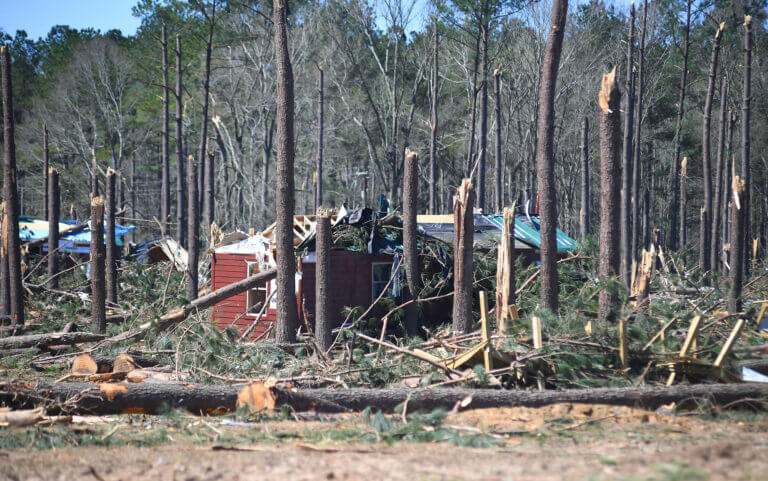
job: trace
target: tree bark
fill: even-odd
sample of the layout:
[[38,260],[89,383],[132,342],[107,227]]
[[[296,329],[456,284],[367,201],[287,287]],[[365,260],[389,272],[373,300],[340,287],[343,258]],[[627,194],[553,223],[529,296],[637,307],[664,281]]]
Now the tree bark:
[[437,147],[438,116],[437,113],[439,85],[439,49],[438,20],[436,15],[434,19],[434,24],[432,52],[433,56],[432,79],[430,105],[430,146],[429,169],[429,213],[435,215],[438,211],[437,182],[438,182]]
[[474,191],[470,179],[465,178],[455,194],[453,207],[454,219],[454,287],[452,324],[453,330],[460,333],[467,333],[471,331],[473,318],[472,313],[473,254],[474,219],[473,214],[474,200]]
[[[396,408],[406,402],[410,411],[449,410],[464,400],[471,399],[468,409],[476,409],[507,406],[538,407],[561,403],[578,403],[628,406],[655,409],[663,405],[705,399],[722,406],[748,401],[759,401],[768,397],[768,385],[759,383],[710,384],[640,387],[575,389],[559,391],[533,391],[453,388],[446,389],[404,388],[377,389],[373,388],[288,390],[275,389],[271,392],[276,398],[276,407],[286,406],[297,412],[359,412],[367,408],[388,413],[396,412]],[[120,387],[107,393],[103,385],[81,382],[39,383],[35,385],[18,381],[7,381],[0,384],[0,402],[17,409],[44,403],[49,405],[49,412],[65,412],[69,414],[119,414],[125,412],[164,413],[168,407],[182,409],[195,413],[226,412],[235,410],[241,386],[223,385],[197,385],[170,383],[138,383],[116,384]]]
[[323,352],[327,352],[332,344],[333,315],[331,293],[331,263],[332,237],[330,212],[320,208],[317,212],[316,233],[316,258],[315,295],[316,299],[315,312],[315,337],[319,347]]
[[710,139],[712,101],[714,96],[721,36],[725,25],[721,23],[715,34],[709,67],[708,86],[706,96],[702,130],[702,168],[704,199],[702,211],[702,221],[700,225],[700,238],[699,261],[701,269],[705,272],[712,268],[711,259],[711,252],[712,214],[713,208]]
[[674,140],[674,147],[672,189],[672,199],[670,215],[669,239],[668,246],[670,250],[676,250],[683,247],[686,243],[685,234],[686,223],[684,206],[681,200],[682,195],[681,168],[680,162],[682,123],[684,112],[684,104],[686,96],[688,67],[690,25],[691,21],[691,5],[693,0],[686,0],[686,23],[684,39],[682,72],[680,84],[677,117]]
[[4,135],[3,191],[6,209],[7,228],[4,239],[4,251],[8,260],[8,288],[10,304],[10,313],[14,325],[24,325],[24,292],[22,284],[22,268],[19,229],[19,220],[20,210],[17,183],[16,153],[15,142],[15,124],[13,102],[11,68],[11,61],[8,46],[3,44],[0,51],[2,59],[2,80]]
[[49,204],[47,210],[48,214],[49,232],[48,238],[47,285],[48,289],[58,289],[59,254],[58,250],[59,244],[60,197],[59,184],[59,175],[57,170],[53,168],[49,168],[47,177],[48,191],[47,197]]
[[751,16],[745,16],[744,27],[744,51],[741,132],[741,177],[735,175],[732,187],[734,199],[732,210],[731,253],[730,287],[728,299],[728,313],[734,313],[741,311],[742,305],[742,289],[745,266],[745,233],[748,220],[747,214],[749,190],[750,130],[751,69],[752,32],[751,27]]
[[501,213],[503,206],[503,199],[502,180],[503,176],[502,157],[501,100],[501,71],[497,69],[494,72],[494,86],[495,108],[495,132],[496,136],[495,149],[495,178],[494,201],[494,213]]
[[43,124],[43,190],[44,194],[43,205],[43,215],[45,219],[48,219],[49,213],[49,188],[48,190],[49,180],[48,176],[49,172],[49,142],[47,124]]
[[[213,0],[211,4],[211,11],[209,16],[205,10],[204,4],[200,4],[202,12],[208,26],[208,33],[206,41],[204,72],[203,90],[202,95],[202,121],[200,135],[200,141],[198,153],[198,167],[200,170],[197,177],[199,185],[197,189],[198,196],[202,197],[204,187],[201,183],[204,181],[206,169],[206,159],[208,140],[207,132],[210,83],[211,59],[213,35],[215,23],[216,5],[216,0]],[[198,217],[202,212],[202,199],[197,199]]]
[[[635,83],[636,95],[636,103],[634,127],[633,176],[633,192],[635,200],[633,207],[633,230],[635,234],[632,238],[632,254],[637,255],[641,242],[644,249],[649,247],[650,230],[649,223],[650,214],[646,205],[650,199],[649,179],[643,187],[643,213],[642,226],[640,227],[638,198],[641,188],[641,175],[649,170],[650,163],[647,159],[644,163],[641,153],[643,109],[644,66],[645,41],[647,26],[648,0],[643,1],[643,13],[642,30],[638,47],[637,74]],[[642,230],[641,236],[637,233]]]
[[485,186],[486,178],[486,166],[488,135],[488,39],[489,21],[485,6],[487,2],[483,2],[482,12],[481,41],[481,99],[479,152],[478,153],[479,158],[477,176],[477,206],[484,212],[486,208],[486,190]]
[[168,69],[166,25],[163,24],[161,30],[163,96],[162,99],[163,104],[162,131],[162,150],[161,207],[161,236],[167,235],[168,227],[168,223],[170,219],[170,183],[169,160],[169,98]]
[[555,92],[568,6],[568,0],[553,0],[550,28],[545,51],[541,78],[537,135],[537,181],[539,188],[540,234],[541,240],[541,295],[540,308],[551,310],[556,315],[558,308],[557,247],[556,243],[557,205],[554,175],[554,140]]
[[[406,149],[404,173],[403,197],[402,201],[403,209],[403,250],[408,288],[408,300],[418,298],[422,288],[417,237],[417,211],[419,172],[418,162],[419,158],[417,153]],[[416,335],[418,327],[418,303],[410,303],[406,308],[406,314],[405,325],[407,333],[412,336]]]
[[324,123],[324,73],[322,67],[318,67],[319,72],[318,87],[318,129],[316,169],[315,190],[315,203],[314,207],[316,212],[322,206],[323,202],[323,145]]
[[95,333],[83,332],[56,332],[54,333],[38,334],[15,336],[0,338],[0,351],[5,351],[11,349],[19,349],[33,347],[68,345],[104,340],[104,335]]
[[0,258],[0,315],[10,318],[11,309],[10,278],[8,256],[8,224],[7,205],[4,200],[0,205],[2,208],[2,237],[0,240],[0,250],[2,254]]
[[118,302],[118,276],[117,263],[118,251],[116,243],[115,230],[115,206],[116,174],[111,168],[107,171],[106,186],[106,201],[105,205],[106,215],[105,235],[106,251],[106,302],[112,306],[116,306]]
[[177,225],[176,229],[177,239],[180,245],[186,247],[186,227],[185,178],[185,162],[182,131],[183,127],[183,109],[182,60],[181,39],[180,35],[176,35],[176,71],[177,75],[175,95],[176,107],[175,122],[176,124],[175,139],[177,162],[177,183],[176,187],[177,201]]
[[210,237],[211,227],[215,220],[215,151],[212,145],[210,146],[207,152],[208,156],[205,168],[205,195],[204,226],[206,230],[206,237]]
[[630,7],[629,30],[627,42],[627,60],[625,88],[626,96],[622,151],[623,155],[623,166],[621,170],[622,187],[621,194],[621,278],[628,287],[631,280],[630,270],[634,254],[632,250],[633,240],[633,220],[632,216],[633,210],[633,142],[634,98],[634,56],[635,18],[634,1]]
[[720,232],[722,220],[722,208],[724,200],[724,195],[727,190],[723,188],[723,180],[725,176],[725,138],[727,126],[727,83],[725,77],[722,78],[720,92],[720,111],[718,141],[717,162],[715,176],[714,204],[712,210],[713,215],[711,237],[710,262],[710,267],[714,270],[720,270],[720,265],[721,237]]
[[91,281],[91,304],[92,302],[91,316],[92,328],[95,333],[102,334],[106,333],[105,288],[105,253],[104,230],[104,202],[102,198],[97,196],[92,198],[90,203],[91,217],[91,236],[90,247]]
[[580,202],[581,206],[580,211],[580,229],[579,227],[580,238],[584,239],[590,232],[591,213],[590,210],[590,191],[589,168],[589,148],[588,144],[589,124],[588,119],[585,115],[583,122],[582,130],[581,155],[581,198]]
[[199,216],[200,212],[198,203],[199,195],[198,196],[197,167],[194,157],[190,155],[188,161],[187,169],[188,171],[188,180],[187,184],[188,192],[188,208],[187,217],[188,221],[187,232],[187,240],[188,262],[186,273],[186,295],[188,301],[192,301],[198,297],[198,271],[199,237],[200,225]]
[[[621,93],[616,85],[614,68],[612,72],[603,76],[601,89],[598,101],[600,109],[601,195],[600,226],[600,235],[599,244],[600,250],[599,273],[601,280],[605,281],[619,274],[620,264],[620,250],[619,246],[620,236],[619,224],[620,220],[620,208],[618,204],[620,200],[620,178],[621,120],[620,115]],[[608,289],[600,289],[598,319],[604,323],[612,319],[617,299],[615,294]]]
[[276,225],[275,229],[277,273],[277,315],[276,340],[278,344],[282,344],[295,342],[298,325],[298,316],[295,286],[295,258],[293,242],[294,196],[294,84],[292,67],[289,54],[288,37],[287,0],[275,0],[273,4],[273,15],[277,80],[277,166],[276,189]]
[[91,172],[91,197],[95,197],[99,196],[98,170],[98,166],[95,151],[92,147]]

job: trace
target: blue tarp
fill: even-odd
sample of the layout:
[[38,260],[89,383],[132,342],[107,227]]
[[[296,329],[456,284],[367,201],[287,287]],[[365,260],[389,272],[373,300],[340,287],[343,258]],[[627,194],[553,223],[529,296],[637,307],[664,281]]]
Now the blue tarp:
[[[91,232],[89,230],[78,233],[67,235],[60,239],[59,250],[63,252],[88,253],[91,239]],[[47,228],[30,228],[24,227],[20,229],[20,238],[23,242],[37,239],[47,237],[49,232]],[[115,232],[116,244],[120,247],[124,245],[122,237],[134,229],[136,226],[124,226],[115,224]],[[61,224],[76,225],[80,223],[76,220],[63,220]],[[47,251],[47,245],[45,245],[42,250]],[[22,221],[30,222],[29,218]]]

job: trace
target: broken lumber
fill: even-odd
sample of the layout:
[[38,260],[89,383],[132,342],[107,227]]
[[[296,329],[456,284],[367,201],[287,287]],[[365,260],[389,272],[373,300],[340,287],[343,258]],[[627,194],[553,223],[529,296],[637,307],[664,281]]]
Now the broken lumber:
[[256,274],[199,297],[187,304],[164,315],[157,320],[142,324],[139,328],[131,330],[110,338],[109,341],[116,342],[131,339],[142,339],[153,326],[158,330],[163,330],[186,319],[190,315],[195,312],[204,310],[224,300],[246,291],[275,278],[277,270],[271,269]]
[[71,332],[67,333],[57,332],[59,333],[37,334],[31,335],[13,336],[0,338],[0,352],[11,349],[60,345],[70,345],[82,343],[99,341],[105,338],[105,335],[87,332]]
[[[451,409],[458,403],[469,400],[469,409],[509,406],[538,407],[559,403],[579,403],[632,406],[654,409],[666,404],[698,400],[707,400],[718,405],[730,404],[768,399],[768,384],[758,383],[708,384],[620,388],[601,388],[553,391],[533,391],[482,389],[455,389],[405,388],[383,389],[364,388],[352,389],[317,389],[297,390],[275,389],[276,407],[287,406],[296,411],[335,412],[342,411],[361,411],[368,407],[385,412],[393,412],[407,400],[409,412],[420,410]],[[35,383],[17,381],[0,383],[0,403],[18,409],[44,404],[49,411],[90,414],[147,413],[163,412],[168,408],[180,408],[195,413],[217,413],[235,410],[241,387],[228,385],[197,385],[166,383],[95,384],[79,382]]]

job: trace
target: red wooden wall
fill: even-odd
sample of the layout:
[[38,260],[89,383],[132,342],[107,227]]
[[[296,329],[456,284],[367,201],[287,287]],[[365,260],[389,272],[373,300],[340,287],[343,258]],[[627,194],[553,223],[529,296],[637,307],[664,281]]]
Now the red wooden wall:
[[[344,319],[342,309],[346,306],[369,306],[372,300],[372,263],[377,262],[392,263],[392,256],[384,254],[376,255],[350,251],[339,250],[331,252],[331,276],[332,280],[331,297],[335,311],[338,315],[336,325],[341,325]],[[217,289],[247,277],[247,262],[256,261],[256,256],[239,254],[215,254],[212,268],[213,288]],[[225,328],[235,322],[235,326],[242,332],[252,324],[256,315],[242,315],[247,309],[247,292],[218,303],[213,309],[213,322],[221,328]],[[300,316],[312,326],[314,321],[315,283],[315,262],[304,262],[301,267],[302,273],[298,302]],[[266,314],[249,336],[252,339],[259,338],[276,320],[276,310],[268,308]]]
[[[217,254],[213,255],[212,276],[212,284],[214,290],[243,279],[247,276],[247,262],[255,262],[257,259],[255,255],[234,254]],[[247,291],[215,304],[213,311],[213,323],[223,329],[235,322],[235,326],[242,332],[254,322],[256,315],[243,315],[247,308]],[[256,338],[263,334],[275,321],[275,312],[268,308],[260,323],[253,329],[250,338]]]

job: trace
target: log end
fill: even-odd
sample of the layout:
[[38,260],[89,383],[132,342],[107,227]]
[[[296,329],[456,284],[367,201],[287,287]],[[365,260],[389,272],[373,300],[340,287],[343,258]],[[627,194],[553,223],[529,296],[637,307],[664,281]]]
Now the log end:
[[74,359],[72,363],[71,369],[71,373],[78,375],[92,375],[98,373],[98,366],[94,359],[90,355],[86,354],[81,354]]
[[277,397],[273,388],[267,386],[261,382],[254,382],[244,387],[238,394],[237,403],[237,408],[246,407],[249,413],[255,413],[266,410],[268,412],[273,411],[276,405]]

